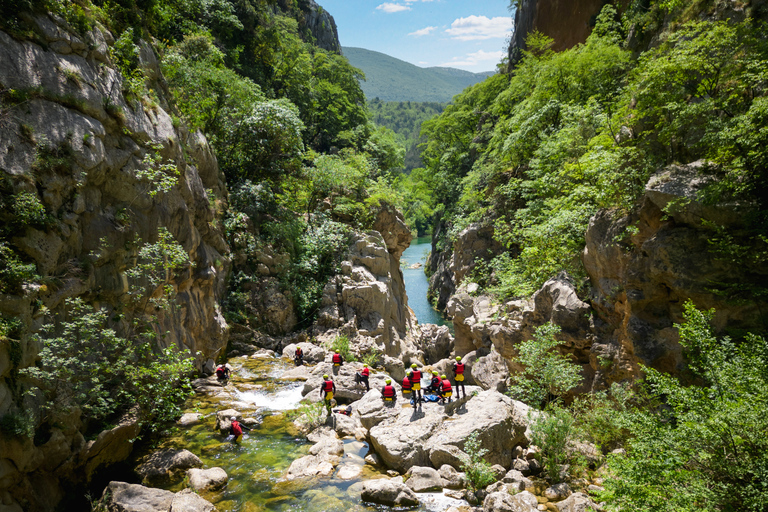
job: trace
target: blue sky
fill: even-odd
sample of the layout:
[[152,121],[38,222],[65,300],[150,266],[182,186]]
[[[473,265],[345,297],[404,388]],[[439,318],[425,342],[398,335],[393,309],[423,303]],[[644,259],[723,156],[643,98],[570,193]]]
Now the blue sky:
[[512,13],[508,10],[509,0],[316,0],[319,4],[333,16],[336,22],[342,46],[358,47],[381,52],[422,67],[445,66],[476,72],[495,70],[496,65],[506,53],[506,44],[512,30]]

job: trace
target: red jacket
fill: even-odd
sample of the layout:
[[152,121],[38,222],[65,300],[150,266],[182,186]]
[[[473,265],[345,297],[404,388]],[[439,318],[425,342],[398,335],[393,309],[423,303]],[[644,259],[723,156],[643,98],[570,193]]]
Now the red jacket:
[[385,398],[394,398],[396,397],[396,393],[395,388],[390,384],[388,384],[382,387],[382,396]]
[[231,434],[237,436],[243,435],[243,433],[242,429],[237,421],[232,421],[230,431]]
[[369,368],[365,367],[364,367],[361,372],[361,375],[364,377],[369,377],[370,373],[370,372]]

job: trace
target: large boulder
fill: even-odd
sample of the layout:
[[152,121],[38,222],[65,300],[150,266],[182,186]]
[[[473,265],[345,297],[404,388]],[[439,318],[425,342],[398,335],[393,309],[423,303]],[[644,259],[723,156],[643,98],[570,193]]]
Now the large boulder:
[[[444,451],[449,445],[464,451],[465,442],[469,435],[476,432],[483,448],[489,449],[485,459],[492,464],[498,464],[508,469],[513,462],[512,450],[514,446],[525,441],[525,433],[527,426],[526,416],[528,407],[494,390],[488,390],[473,396],[466,404],[466,414],[455,414],[453,419],[440,425],[422,449],[428,453]],[[449,460],[444,462],[453,465]]]
[[405,483],[411,489],[415,492],[426,492],[441,491],[443,487],[443,482],[442,478],[437,470],[431,467],[415,466],[410,468],[406,474],[407,479]]
[[[367,392],[364,384],[355,383],[355,374],[361,371],[363,367],[362,363],[357,362],[345,363],[338,367],[333,366],[329,361],[316,365],[305,382],[302,395],[320,399],[321,395],[320,391],[323,381],[323,374],[329,375],[336,385],[335,398],[340,401],[351,402],[361,399]],[[370,389],[381,389],[385,383],[385,379],[390,377],[386,374],[372,371],[369,378]],[[393,385],[399,390],[397,382],[393,380]]]
[[361,495],[362,501],[381,504],[391,506],[415,506],[420,503],[416,494],[402,482],[400,477],[391,479],[382,479],[368,480],[363,483],[363,489]]
[[308,342],[301,342],[297,344],[292,343],[283,348],[282,355],[284,357],[293,360],[295,353],[296,347],[299,346],[302,348],[304,355],[303,360],[307,363],[315,364],[324,361],[326,357],[326,352],[323,348]]
[[106,505],[108,512],[167,512],[171,507],[175,496],[173,492],[160,489],[146,487],[141,485],[122,482],[111,481],[105,489],[103,495],[102,500]]
[[482,508],[484,512],[537,512],[538,501],[534,495],[527,490],[512,496],[509,492],[500,491],[488,494],[485,498]]
[[564,500],[554,504],[559,512],[589,512],[594,510],[598,510],[598,506],[586,495],[582,493],[574,493]]
[[168,482],[177,477],[181,476],[191,468],[198,468],[203,466],[202,460],[190,451],[184,449],[180,450],[170,449],[155,452],[146,457],[136,469],[137,474],[142,478],[143,483],[150,485],[160,485]]
[[228,476],[225,470],[219,467],[203,469],[193,468],[187,471],[189,487],[197,492],[212,490],[217,490],[223,487],[227,484]]
[[449,358],[454,349],[454,340],[447,326],[440,326],[433,324],[425,324],[420,325],[417,345],[424,353],[427,364],[436,363],[442,359]]
[[169,512],[213,512],[217,509],[214,505],[203,498],[190,489],[184,489],[174,495],[170,510]]

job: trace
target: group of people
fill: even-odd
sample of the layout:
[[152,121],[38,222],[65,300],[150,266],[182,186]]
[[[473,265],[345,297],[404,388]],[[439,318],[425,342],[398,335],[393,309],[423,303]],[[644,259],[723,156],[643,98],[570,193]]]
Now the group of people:
[[[418,404],[424,401],[421,387],[422,371],[418,369],[418,365],[414,363],[402,382],[402,389],[403,397],[410,400],[411,404]],[[437,371],[433,369],[431,383],[423,390],[437,395],[441,404],[452,402],[453,385],[445,374],[439,376]],[[457,355],[456,360],[452,367],[456,389],[457,400],[462,396],[466,397],[466,391],[464,385],[466,365],[461,362],[461,357]],[[321,389],[321,396],[330,415],[333,397],[336,392],[336,384],[328,374],[324,374]],[[386,402],[395,402],[397,398],[396,390],[392,383],[391,378],[387,378],[381,390],[382,399]],[[355,379],[357,384],[365,384],[366,392],[370,390],[369,380],[370,372],[368,365],[364,363],[362,371],[356,373]],[[334,353],[332,360],[333,366],[341,366],[343,360],[338,353]]]

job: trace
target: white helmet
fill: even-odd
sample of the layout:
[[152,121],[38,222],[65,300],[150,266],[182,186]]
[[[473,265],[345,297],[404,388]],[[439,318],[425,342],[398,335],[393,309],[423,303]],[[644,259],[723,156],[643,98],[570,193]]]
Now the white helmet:
[[236,421],[236,416],[235,418],[234,416],[230,418],[230,421]]

